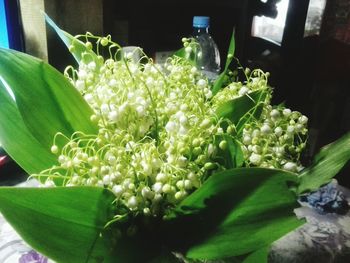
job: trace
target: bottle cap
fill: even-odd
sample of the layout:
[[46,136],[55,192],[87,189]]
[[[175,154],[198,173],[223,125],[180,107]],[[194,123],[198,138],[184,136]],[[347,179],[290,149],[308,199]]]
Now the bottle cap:
[[208,16],[194,16],[193,19],[193,27],[195,27],[204,28],[209,27],[210,19]]

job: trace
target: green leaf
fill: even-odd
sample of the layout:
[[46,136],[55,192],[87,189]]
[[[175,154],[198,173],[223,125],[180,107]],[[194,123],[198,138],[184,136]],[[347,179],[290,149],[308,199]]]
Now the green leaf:
[[33,248],[57,262],[77,263],[81,262],[130,263],[146,262],[161,255],[170,260],[172,258],[169,250],[162,250],[162,244],[158,234],[159,218],[147,217],[140,216],[136,217],[132,216],[129,211],[115,201],[115,196],[108,190],[103,188],[85,187],[26,188],[0,187],[0,211],[25,241]]
[[230,43],[229,45],[228,54],[226,60],[225,67],[225,71],[227,71],[229,66],[231,63],[234,57],[235,49],[235,41],[234,32],[233,30],[231,37]]
[[104,228],[105,224],[113,217],[113,207],[112,203],[115,197],[111,192],[102,188],[82,187],[33,188],[15,188],[5,187],[0,189],[0,211],[26,242],[35,249],[52,259],[58,262],[120,262],[114,253],[114,246],[115,242]]
[[268,261],[269,247],[264,247],[260,249],[253,252],[246,257],[242,263],[267,263]]
[[75,48],[71,49],[70,50],[70,51],[74,57],[77,62],[80,63],[83,59],[86,64],[92,61],[96,62],[96,71],[102,66],[102,62],[101,61],[98,57],[92,50],[88,50],[83,42],[74,37],[65,31],[59,28],[49,16],[45,14],[45,19],[46,21],[55,31],[67,47],[68,49],[72,46]]
[[178,57],[183,58],[187,57],[184,55],[186,54],[185,49],[183,46],[182,48],[181,48],[174,52],[173,56],[177,56]]
[[7,91],[4,83],[0,80],[0,141],[5,150],[11,157],[18,164],[28,173],[37,173],[51,166],[56,163],[57,159],[51,152],[49,148],[45,148],[31,133],[25,125],[15,102],[11,96]]
[[[97,134],[97,126],[90,121],[92,110],[80,94],[64,76],[48,64],[40,60],[25,54],[10,50],[0,49],[0,75],[7,83],[14,94],[17,106],[26,125],[35,138],[45,147],[49,149],[52,145],[54,136],[57,132],[61,132],[69,137],[76,131],[80,131],[87,134]],[[12,115],[5,118],[12,118]]]
[[224,81],[226,77],[229,66],[231,63],[234,57],[235,49],[235,43],[234,32],[233,30],[229,46],[228,53],[226,61],[224,70],[222,72],[219,76],[215,81],[213,85],[212,90],[213,95],[215,95],[219,90],[223,88]]
[[221,72],[217,79],[214,82],[212,89],[212,93],[213,95],[217,94],[218,91],[223,88],[223,84],[224,84],[227,72],[226,71],[222,71],[224,72]]
[[212,175],[201,187],[182,201],[173,214],[168,216],[169,224],[166,231],[172,230],[168,237],[169,242],[175,239],[179,241],[172,244],[185,251],[187,257],[195,259],[216,259],[244,255],[270,245],[271,243],[302,224],[293,213],[293,209],[297,206],[296,195],[290,191],[288,185],[297,183],[298,179],[295,174],[279,170],[259,168],[237,168]]
[[331,180],[341,169],[350,159],[350,132],[342,137],[336,141],[328,145],[323,147],[320,151],[315,157],[312,165],[307,168],[301,172],[300,176],[300,184],[297,190],[298,194],[316,190],[321,186],[325,184],[330,182]]
[[263,106],[263,102],[266,100],[268,93],[266,90],[258,90],[245,95],[226,102],[217,108],[216,113],[219,118],[226,118],[232,121],[236,126],[237,133],[240,133],[245,123],[251,121],[251,119],[259,119],[262,112]]
[[181,48],[175,52],[174,53],[172,56],[176,56],[184,59],[192,65],[195,66],[197,66],[197,62],[195,52],[190,52],[192,53],[188,54],[185,52],[185,48],[183,48],[185,47]]
[[264,247],[244,255],[242,255],[235,257],[230,257],[223,260],[222,262],[229,263],[266,263],[268,262],[268,258],[269,252],[270,251],[269,247]]

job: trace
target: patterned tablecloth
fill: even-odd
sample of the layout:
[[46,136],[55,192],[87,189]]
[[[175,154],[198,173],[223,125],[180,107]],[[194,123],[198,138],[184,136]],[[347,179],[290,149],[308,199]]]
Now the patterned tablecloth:
[[[350,263],[350,211],[343,215],[333,213],[321,214],[314,209],[303,203],[303,206],[295,210],[296,215],[300,218],[306,218],[306,223],[302,226],[278,240],[272,246],[269,257],[269,262],[296,263],[327,263]],[[350,190],[340,186],[334,181],[338,189],[344,194],[346,200],[350,205]]]
[[[0,214],[0,263],[51,263],[54,262],[41,255],[29,247],[15,231],[6,221]],[[39,184],[36,180],[31,180],[20,184],[17,186],[30,187],[35,187]]]
[[[320,214],[314,209],[303,203],[303,206],[295,210],[296,215],[301,218],[305,218],[307,223],[275,242],[272,247],[269,256],[269,262],[288,263],[305,263],[339,262],[350,263],[350,211],[343,215],[331,213],[327,214]],[[29,247],[12,228],[0,214],[0,263],[47,263],[54,262],[39,254]],[[337,188],[343,192],[348,203],[350,203],[350,190],[337,185]],[[19,186],[37,186],[37,181],[27,181]]]

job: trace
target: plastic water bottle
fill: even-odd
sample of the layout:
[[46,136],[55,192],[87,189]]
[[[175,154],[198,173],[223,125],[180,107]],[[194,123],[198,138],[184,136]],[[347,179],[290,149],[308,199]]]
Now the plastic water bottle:
[[193,32],[192,36],[198,41],[199,45],[198,51],[196,55],[197,59],[197,63],[198,69],[202,71],[206,75],[210,81],[214,81],[220,73],[220,54],[217,46],[215,42],[211,36],[209,31],[210,23],[210,18],[206,16],[193,16]]

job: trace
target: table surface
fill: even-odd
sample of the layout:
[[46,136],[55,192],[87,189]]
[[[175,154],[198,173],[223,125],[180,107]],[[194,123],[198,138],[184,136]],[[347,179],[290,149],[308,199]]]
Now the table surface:
[[[302,226],[291,232],[274,243],[271,249],[269,257],[269,262],[304,263],[320,263],[327,262],[350,263],[350,211],[343,215],[333,213],[325,214],[320,214],[314,209],[303,204],[300,208],[294,209],[297,217],[306,219],[306,223]],[[350,190],[341,186],[337,185],[338,189],[343,192],[348,203],[350,203]]]
[[[306,223],[302,226],[278,240],[272,245],[269,257],[269,262],[276,262],[290,263],[299,262],[303,263],[314,262],[320,263],[325,262],[350,262],[350,210],[345,215],[331,214],[320,214],[315,210],[304,204],[300,208],[294,209],[297,217],[306,219]],[[0,263],[48,263],[54,262],[42,256],[29,247],[6,221],[0,214]],[[344,193],[346,199],[350,204],[350,190],[337,185],[338,189]],[[34,186],[38,185],[37,181],[31,180],[17,185],[23,187]]]

